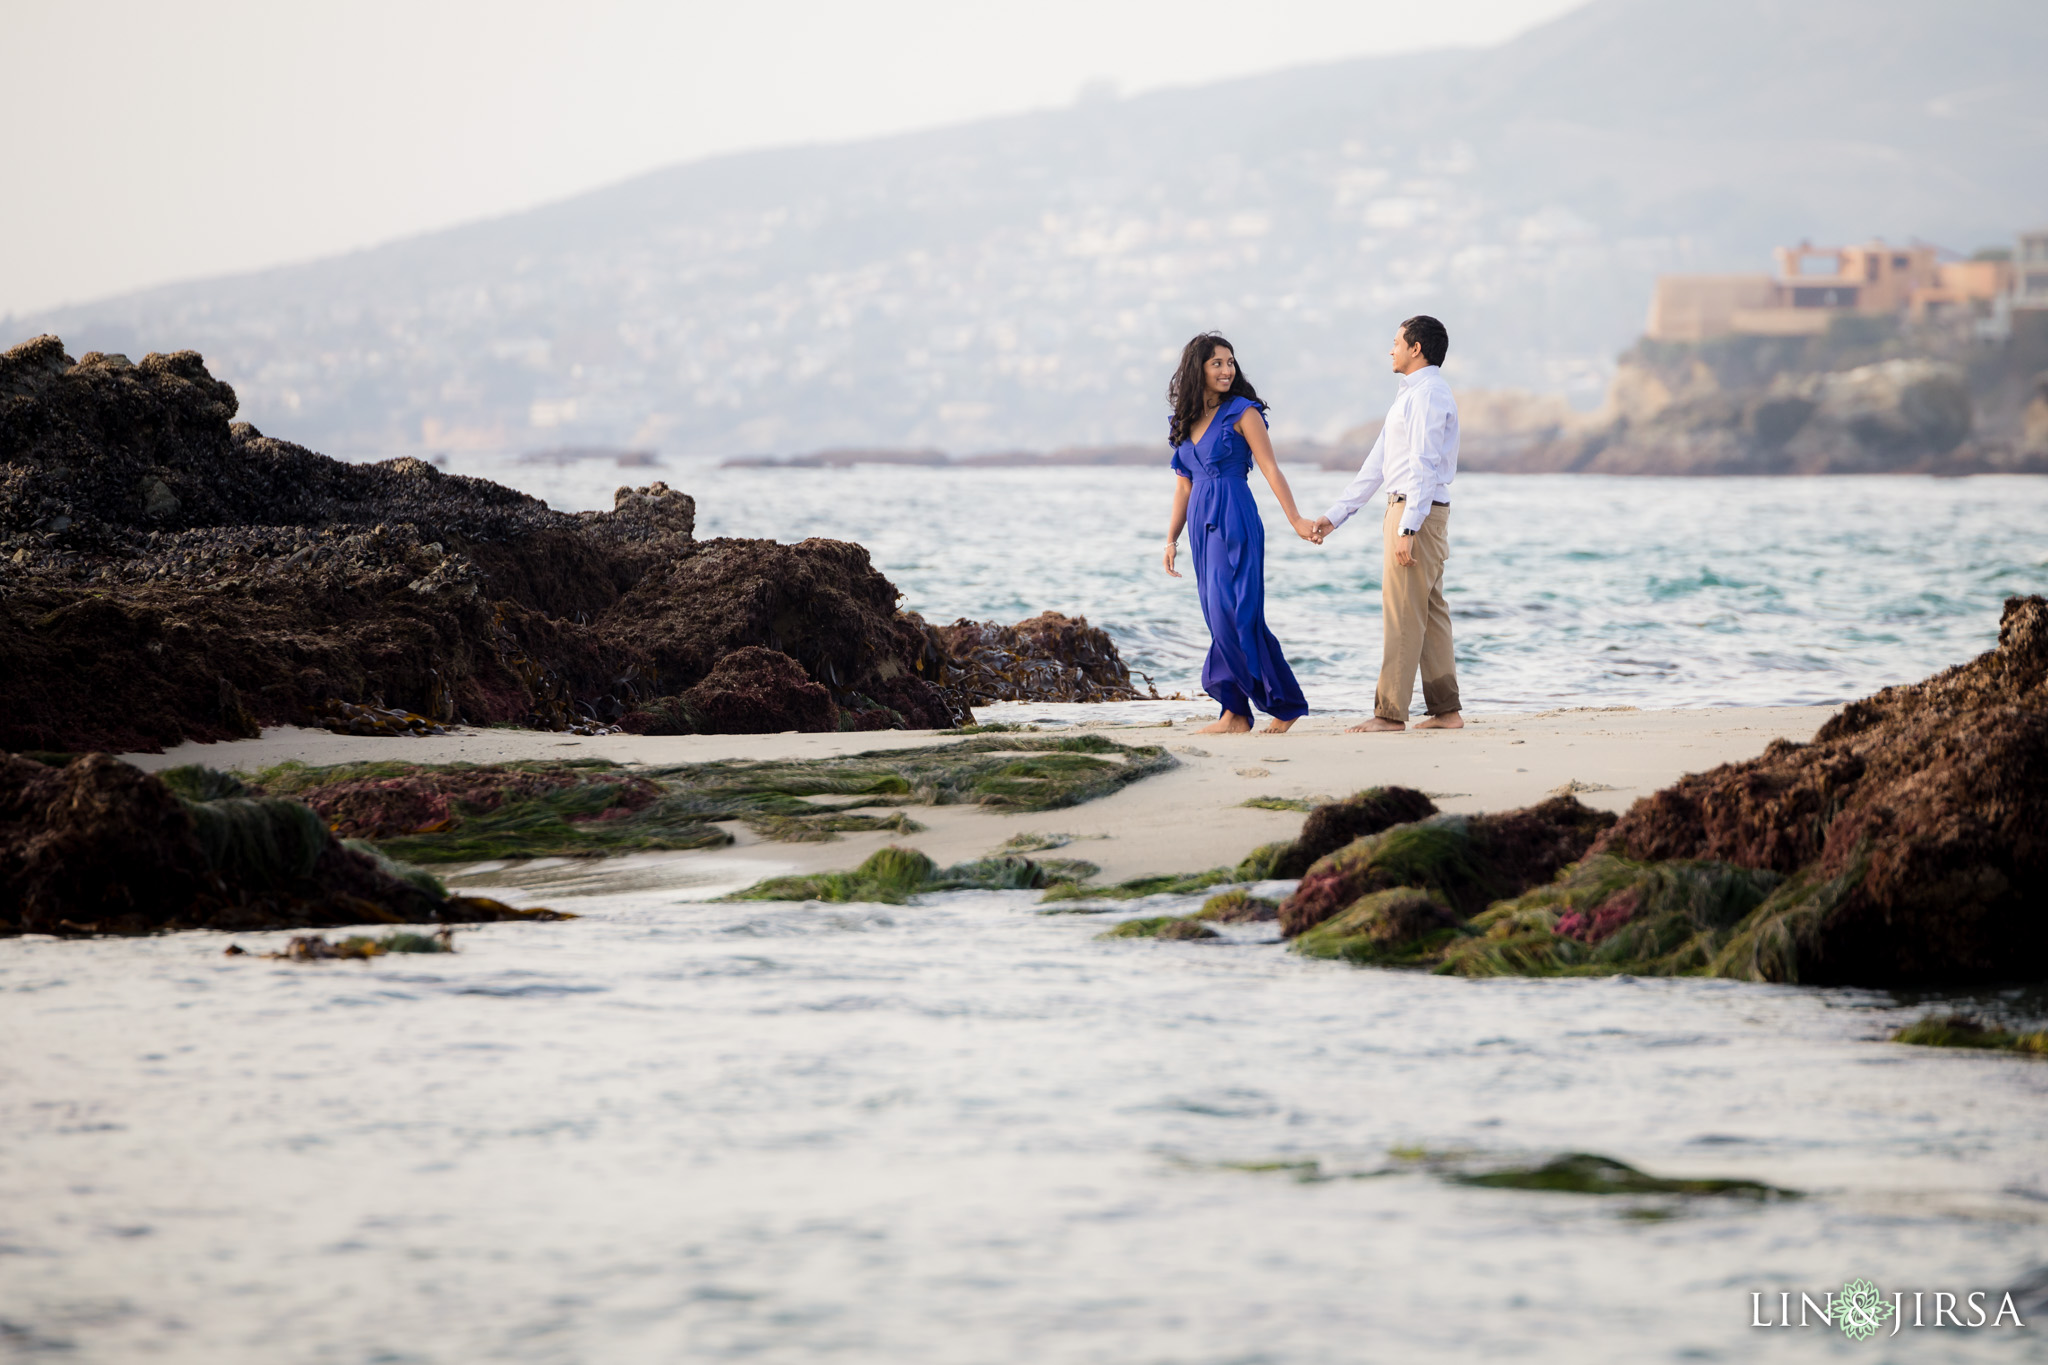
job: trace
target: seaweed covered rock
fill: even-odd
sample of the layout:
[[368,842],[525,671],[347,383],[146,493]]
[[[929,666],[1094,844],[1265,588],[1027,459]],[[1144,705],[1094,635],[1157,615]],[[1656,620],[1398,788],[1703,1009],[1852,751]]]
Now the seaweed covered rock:
[[1403,824],[1423,820],[1438,813],[1436,806],[1426,795],[1409,787],[1373,787],[1341,800],[1312,807],[1296,840],[1266,852],[1259,866],[1260,876],[1278,879],[1300,879],[1315,862],[1360,838]]
[[1222,937],[1212,928],[1193,917],[1160,916],[1127,920],[1095,936],[1104,940],[1143,938],[1171,941],[1192,941],[1217,940]]
[[1319,860],[1305,872],[1295,892],[1281,905],[1280,924],[1290,938],[1331,918],[1372,893],[1406,887],[1437,897],[1462,920],[1478,913],[1491,902],[1551,880],[1563,867],[1577,860],[1616,817],[1584,806],[1567,794],[1524,810],[1472,816],[1443,816],[1394,826],[1356,841]]
[[2043,978],[2048,972],[2048,687],[2048,602],[2038,596],[2007,601],[1996,649],[1918,684],[1889,688],[1844,708],[1805,745],[1775,742],[1759,758],[1695,774],[1636,804],[1597,847],[1635,860],[1708,859],[1778,874],[1786,879],[1731,937],[1710,966],[1715,973],[1762,980],[1877,985]]
[[1342,959],[1362,964],[1387,965],[1419,965],[1429,953],[1457,936],[1462,919],[1440,894],[1402,886],[1366,894],[1336,915],[1302,932],[1295,940],[1294,950],[1305,956]]
[[1467,923],[1458,939],[1445,944],[1436,963],[1442,971],[1469,976],[1575,974],[1626,971],[1640,975],[1698,974],[1706,969],[1729,941],[1736,929],[1783,881],[1776,873],[1708,860],[1643,863],[1600,853],[1586,858],[1553,882],[1496,904]]
[[1083,619],[1049,611],[1012,625],[957,619],[951,626],[927,628],[947,660],[946,684],[972,706],[1001,701],[1087,702],[1133,700],[1157,693],[1138,691],[1108,634]]
[[702,681],[683,695],[682,701],[700,728],[709,733],[748,734],[831,731],[839,728],[839,711],[826,687],[814,681],[797,661],[784,653],[758,646],[745,646],[721,658]]
[[1278,919],[1278,903],[1252,895],[1243,888],[1236,888],[1208,898],[1193,919],[1216,922],[1235,923],[1274,921]]
[[57,768],[14,755],[0,755],[0,934],[138,934],[190,928],[238,929],[477,921],[519,914],[490,901],[445,895],[433,881],[335,839],[319,816],[301,803],[224,788],[210,800],[183,798],[161,779],[104,754],[90,754]]
[[1096,866],[1081,861],[1001,856],[941,868],[919,850],[890,845],[876,852],[852,871],[771,878],[725,897],[729,900],[749,900],[902,903],[913,895],[952,890],[1015,890],[1038,889],[1075,882],[1095,874]]
[[557,729],[615,721],[702,684],[722,658],[753,645],[789,655],[862,727],[944,728],[972,717],[933,680],[947,665],[860,547],[831,541],[696,541],[694,502],[662,484],[617,491],[611,511],[569,514],[486,480],[452,476],[419,459],[343,463],[232,422],[236,397],[189,351],[142,361],[94,353],[75,363],[47,336],[0,354],[0,746],[59,750],[136,749],[252,735],[259,726],[334,719],[337,710],[418,716],[425,724],[513,722]]

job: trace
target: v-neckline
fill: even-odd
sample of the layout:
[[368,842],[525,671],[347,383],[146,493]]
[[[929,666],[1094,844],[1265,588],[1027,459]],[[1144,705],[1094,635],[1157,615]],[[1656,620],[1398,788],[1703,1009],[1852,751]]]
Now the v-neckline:
[[1210,415],[1209,421],[1202,429],[1200,435],[1191,435],[1189,444],[1198,448],[1202,440],[1210,434],[1224,409],[1231,400],[1231,396],[1227,396],[1224,400],[1220,401]]

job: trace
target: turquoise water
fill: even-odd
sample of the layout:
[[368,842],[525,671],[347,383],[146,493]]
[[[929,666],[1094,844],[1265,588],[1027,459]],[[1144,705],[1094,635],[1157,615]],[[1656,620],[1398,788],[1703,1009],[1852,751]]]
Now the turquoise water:
[[[1666,707],[1837,703],[1963,660],[1994,644],[2001,601],[2010,594],[2048,591],[2048,478],[1627,479],[1566,476],[1464,475],[1455,486],[1448,584],[1463,693],[1470,705],[1534,709],[1583,704]],[[1195,694],[1207,639],[1191,579],[1169,580],[1158,567],[1171,483],[1163,472],[1127,468],[964,471],[871,466],[848,470],[729,470],[692,464],[654,473],[697,497],[700,534],[799,539],[811,535],[857,540],[926,617],[1014,620],[1048,608],[1086,616],[1112,633],[1132,667],[1152,676],[1161,692]],[[1295,537],[1260,484],[1269,533],[1268,614],[1316,710],[1369,710],[1379,658],[1378,546],[1371,508],[1319,549]],[[613,486],[649,474],[595,463],[562,467],[458,464],[453,467],[513,483],[570,510],[610,505]],[[1292,474],[1301,506],[1318,512],[1345,484],[1344,473],[1306,470]]]

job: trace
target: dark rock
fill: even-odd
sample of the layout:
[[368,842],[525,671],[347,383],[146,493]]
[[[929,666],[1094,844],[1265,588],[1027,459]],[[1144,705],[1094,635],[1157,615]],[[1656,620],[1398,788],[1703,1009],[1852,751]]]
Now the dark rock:
[[757,646],[744,646],[721,658],[702,681],[680,698],[706,732],[732,734],[833,731],[839,729],[839,713],[826,687],[812,680],[796,660],[781,652]]
[[1011,626],[962,619],[947,627],[927,627],[938,650],[951,660],[943,681],[973,706],[1000,701],[1096,702],[1157,697],[1156,691],[1138,692],[1107,633],[1080,619],[1049,611]]
[[231,795],[207,802],[183,799],[165,781],[104,754],[87,755],[59,768],[0,753],[0,934],[137,934],[195,928],[247,930],[360,924],[457,922],[520,916],[494,903],[447,897],[421,876],[408,877],[384,860],[339,844],[318,815],[302,804],[271,797]]
[[837,542],[695,541],[692,499],[661,484],[618,490],[611,512],[562,514],[519,492],[407,458],[366,465],[338,462],[231,421],[236,398],[190,351],[129,362],[96,353],[75,364],[47,336],[0,355],[0,745],[54,750],[135,749],[251,735],[259,726],[334,721],[350,733],[413,733],[458,721],[593,730],[635,715],[635,728],[697,729],[720,722],[674,703],[731,653],[755,645],[792,656],[858,728],[942,728],[972,720],[963,702],[941,690],[950,663],[860,547]]
[[1444,816],[1394,826],[1354,842],[1322,858],[1307,870],[1295,892],[1280,907],[1282,932],[1292,937],[1334,916],[1372,893],[1407,887],[1437,896],[1461,919],[1475,915],[1493,901],[1550,881],[1565,866],[1583,856],[1598,834],[1616,819],[1612,814],[1587,808],[1567,794],[1524,810],[1472,816]]
[[1269,861],[1263,875],[1275,879],[1301,878],[1316,861],[1364,836],[1375,834],[1396,825],[1422,820],[1438,813],[1430,798],[1413,789],[1397,786],[1367,789],[1345,799],[1320,805],[1310,811],[1295,842]]
[[2008,600],[1996,649],[1916,685],[1890,688],[1846,707],[1805,745],[1775,742],[1759,758],[1693,775],[1636,804],[1597,847],[1638,860],[1709,859],[1776,872],[1787,879],[1744,925],[1712,967],[1718,973],[1766,980],[1875,985],[2041,978],[2048,972],[2048,677],[2048,602],[2039,596]]

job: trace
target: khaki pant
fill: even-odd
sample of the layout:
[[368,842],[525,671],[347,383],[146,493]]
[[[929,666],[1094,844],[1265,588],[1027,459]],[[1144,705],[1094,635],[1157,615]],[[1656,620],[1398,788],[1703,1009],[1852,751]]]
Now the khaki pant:
[[1406,723],[1419,666],[1426,712],[1433,717],[1461,710],[1455,670],[1451,621],[1441,584],[1448,552],[1448,506],[1433,506],[1413,540],[1413,564],[1398,566],[1394,554],[1405,504],[1389,503],[1383,521],[1383,662],[1376,689],[1375,714],[1384,719]]

